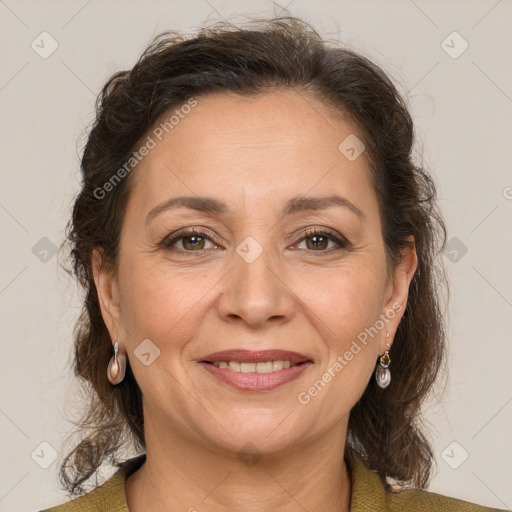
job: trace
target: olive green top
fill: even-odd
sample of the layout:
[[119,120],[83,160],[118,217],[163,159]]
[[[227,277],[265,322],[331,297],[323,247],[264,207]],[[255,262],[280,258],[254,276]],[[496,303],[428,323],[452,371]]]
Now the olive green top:
[[[353,455],[349,462],[349,466],[352,485],[351,512],[485,512],[503,510],[490,508],[429,492],[414,490],[406,490],[395,493],[387,491],[377,473],[368,469],[361,459]],[[126,500],[124,484],[125,478],[140,467],[145,462],[145,454],[131,459],[120,465],[116,473],[102,485],[88,493],[64,504],[40,512],[129,512]]]

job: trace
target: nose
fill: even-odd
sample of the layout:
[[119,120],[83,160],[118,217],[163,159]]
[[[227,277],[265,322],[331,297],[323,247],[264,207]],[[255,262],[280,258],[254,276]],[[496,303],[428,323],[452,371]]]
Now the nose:
[[234,266],[223,281],[223,285],[218,301],[218,313],[224,321],[245,323],[247,327],[253,329],[261,328],[269,323],[273,325],[289,322],[293,316],[296,304],[293,292],[286,280],[286,275],[277,259],[271,257],[270,251],[264,250],[258,258],[251,262],[247,261],[238,254],[234,254]]

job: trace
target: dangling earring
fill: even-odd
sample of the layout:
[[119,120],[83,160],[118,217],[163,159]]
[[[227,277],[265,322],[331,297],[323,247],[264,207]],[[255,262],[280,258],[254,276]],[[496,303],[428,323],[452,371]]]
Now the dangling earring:
[[116,385],[120,383],[124,379],[126,367],[126,355],[119,353],[118,344],[118,340],[116,340],[114,346],[114,354],[111,358],[108,365],[107,372],[107,377],[111,384]]
[[[389,350],[391,347],[389,343],[387,343],[388,349],[384,353],[379,359],[379,365],[376,370],[375,375],[376,380],[378,385],[383,389],[389,386],[391,380],[391,376],[389,368],[390,361]],[[389,338],[389,331],[386,336],[386,338]]]

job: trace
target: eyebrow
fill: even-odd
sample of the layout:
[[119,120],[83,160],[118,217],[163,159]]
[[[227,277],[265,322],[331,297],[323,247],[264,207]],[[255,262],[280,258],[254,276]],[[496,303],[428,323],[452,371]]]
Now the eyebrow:
[[[183,207],[191,209],[212,215],[231,214],[230,210],[226,203],[212,197],[198,196],[178,196],[167,200],[153,208],[146,217],[146,224],[150,222],[154,217],[165,211]],[[365,221],[365,216],[359,208],[346,198],[335,194],[325,197],[313,197],[297,196],[288,200],[281,213],[281,218],[303,211],[314,210],[321,210],[336,206],[347,208],[362,220]]]

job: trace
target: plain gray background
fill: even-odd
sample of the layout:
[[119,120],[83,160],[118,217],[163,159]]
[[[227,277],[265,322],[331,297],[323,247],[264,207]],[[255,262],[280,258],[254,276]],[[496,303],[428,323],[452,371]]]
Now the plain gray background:
[[[0,511],[33,511],[67,501],[56,480],[63,439],[72,426],[68,420],[83,405],[71,372],[72,328],[82,304],[75,284],[58,268],[59,258],[51,250],[62,242],[73,196],[79,188],[79,137],[92,119],[95,97],[112,72],[131,67],[155,34],[170,29],[190,32],[221,19],[242,23],[247,15],[261,16],[288,11],[311,22],[326,37],[335,38],[369,56],[393,76],[409,102],[427,164],[435,175],[450,240],[445,258],[451,282],[449,338],[449,376],[444,394],[433,398],[423,407],[438,461],[430,490],[499,508],[512,508],[512,445],[509,432],[512,418],[511,269],[512,176],[510,172],[512,120],[511,24],[512,4],[511,0],[451,1],[404,0],[390,1],[320,1],[282,0],[280,4],[268,2],[207,0],[134,2],[126,1],[73,0],[65,2],[0,0],[0,49],[2,62],[0,84],[2,183],[0,194],[1,252],[0,290],[1,326],[1,375],[0,430],[1,434]],[[59,47],[48,56],[53,44]]]

